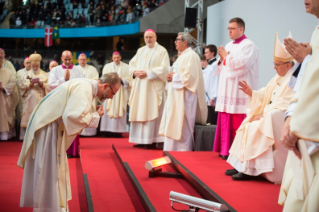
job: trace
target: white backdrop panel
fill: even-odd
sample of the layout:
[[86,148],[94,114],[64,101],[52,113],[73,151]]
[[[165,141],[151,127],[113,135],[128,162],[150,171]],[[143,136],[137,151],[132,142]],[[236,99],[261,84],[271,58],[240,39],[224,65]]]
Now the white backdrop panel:
[[216,4],[207,8],[207,39],[206,44],[213,44],[217,46],[223,45],[224,46],[230,41],[227,30],[229,19],[236,17],[241,17],[245,22],[246,26],[245,35],[254,42],[259,50],[260,56],[259,81],[259,87],[264,87],[277,72],[273,69],[273,60],[275,33],[278,32],[279,39],[282,41],[288,34],[289,30],[291,31],[293,39],[299,42],[310,42],[312,33],[318,23],[317,22],[316,17],[305,12],[304,0],[269,0],[265,1],[255,0],[227,0]]

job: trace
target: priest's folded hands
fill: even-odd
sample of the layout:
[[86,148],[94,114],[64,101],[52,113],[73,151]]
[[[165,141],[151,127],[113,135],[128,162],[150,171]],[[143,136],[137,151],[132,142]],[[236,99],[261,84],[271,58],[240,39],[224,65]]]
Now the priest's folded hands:
[[170,82],[172,81],[173,75],[176,73],[172,72],[166,75],[166,77],[167,81]]
[[104,114],[104,110],[102,105],[98,105],[97,107],[96,105],[96,111],[99,115],[101,118]]
[[140,70],[142,71],[136,71],[134,72],[134,76],[137,77],[141,79],[143,79],[147,77],[147,72],[144,70]]

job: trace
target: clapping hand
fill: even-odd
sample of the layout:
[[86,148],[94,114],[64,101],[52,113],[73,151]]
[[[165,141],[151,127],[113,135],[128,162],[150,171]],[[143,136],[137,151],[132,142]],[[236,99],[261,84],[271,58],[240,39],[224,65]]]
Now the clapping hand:
[[310,43],[302,43],[298,44],[297,42],[290,38],[286,38],[285,40],[284,38],[284,43],[285,47],[288,52],[297,62],[302,63],[304,59],[307,55],[312,54],[312,50],[310,45],[308,44]]

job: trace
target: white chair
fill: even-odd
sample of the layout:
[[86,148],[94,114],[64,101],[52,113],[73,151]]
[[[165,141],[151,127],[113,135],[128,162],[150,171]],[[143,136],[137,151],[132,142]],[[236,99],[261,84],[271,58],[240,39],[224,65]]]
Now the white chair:
[[88,16],[88,8],[85,8],[83,12],[84,12],[85,16]]
[[77,18],[78,10],[79,9],[74,9],[73,12],[73,19]]
[[85,10],[82,9],[78,9],[78,14],[79,14],[83,15],[83,11]]

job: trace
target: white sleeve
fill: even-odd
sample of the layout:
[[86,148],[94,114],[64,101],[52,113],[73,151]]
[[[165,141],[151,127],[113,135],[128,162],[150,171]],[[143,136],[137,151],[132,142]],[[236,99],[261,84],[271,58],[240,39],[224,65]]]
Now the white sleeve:
[[64,75],[62,78],[58,78],[58,76],[56,76],[57,69],[54,69],[50,71],[48,83],[51,90],[51,91],[58,87],[60,85],[64,83],[65,82]]
[[181,74],[174,74],[172,80],[173,85],[172,83],[172,85],[173,89],[177,89],[176,90],[184,88],[184,84],[183,86],[181,79]]
[[304,75],[305,67],[306,67],[309,60],[311,56],[312,55],[307,55],[304,59],[301,66],[300,71],[298,75],[297,80],[295,84],[294,88],[293,90],[295,94],[299,89],[302,79],[303,75]]
[[123,86],[125,88],[129,87],[129,83],[126,79],[122,78]]
[[11,95],[11,93],[4,87],[3,87],[5,92],[7,96]]
[[147,71],[147,76],[148,80],[150,80],[159,79],[157,75],[155,75],[152,71],[148,70]]
[[285,119],[290,116],[292,116],[293,113],[297,105],[298,101],[294,102],[290,103],[290,104],[287,109],[285,113]]
[[100,117],[98,113],[96,112],[94,112],[93,115],[93,117],[88,127],[86,128],[97,128],[99,123]]

